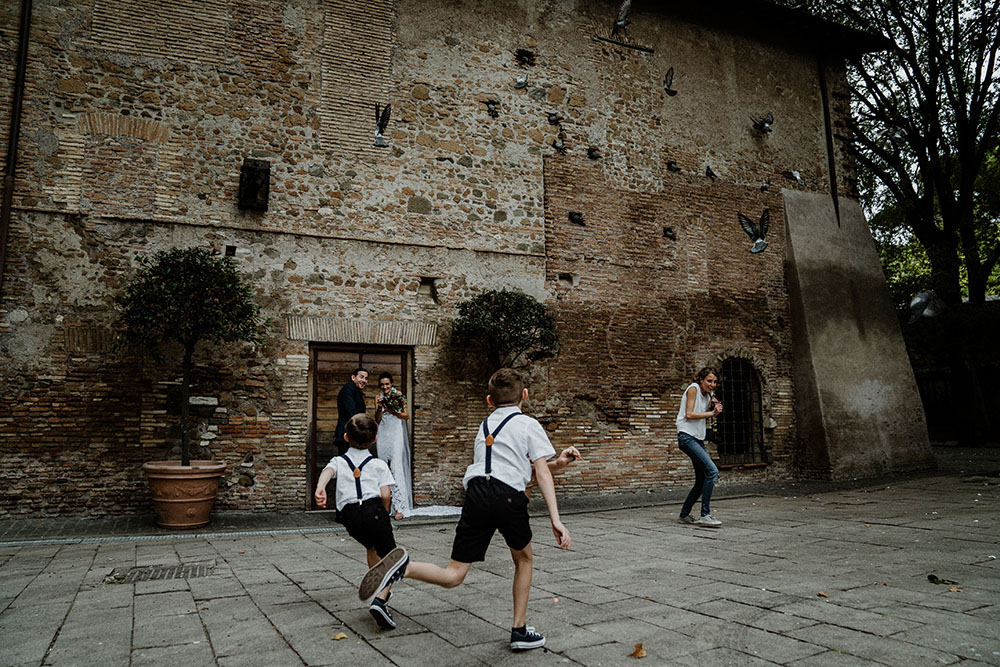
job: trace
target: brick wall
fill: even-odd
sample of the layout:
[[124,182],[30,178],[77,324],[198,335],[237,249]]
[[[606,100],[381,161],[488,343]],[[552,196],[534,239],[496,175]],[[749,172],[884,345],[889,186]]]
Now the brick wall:
[[[112,350],[112,295],[130,277],[137,254],[174,246],[233,247],[271,323],[266,346],[203,347],[196,356],[197,442],[231,466],[219,503],[225,509],[304,509],[310,406],[309,342],[391,343],[375,334],[367,341],[300,338],[290,334],[289,317],[323,320],[334,333],[353,323],[390,323],[435,331],[434,343],[413,342],[414,488],[419,503],[456,502],[474,431],[483,415],[485,370],[478,359],[445,343],[458,303],[488,288],[520,288],[548,304],[556,315],[563,347],[558,357],[532,369],[530,410],[545,423],[556,446],[580,446],[587,460],[560,476],[565,493],[612,493],[690,480],[688,459],[670,447],[679,396],[696,368],[732,355],[751,359],[762,379],[770,467],[727,474],[783,479],[795,474],[796,451],[781,187],[798,187],[781,174],[796,168],[811,191],[828,192],[826,145],[815,57],[637,9],[628,38],[652,52],[613,46],[598,39],[616,8],[601,2],[534,8],[506,2],[443,7],[414,0],[368,3],[238,0],[225,3],[147,3],[134,0],[35,2],[13,221],[0,320],[0,447],[6,462],[0,515],[145,511],[147,498],[140,462],[168,454],[178,430],[177,354],[160,363]],[[245,156],[269,160],[272,176],[267,214],[236,209],[239,168]],[[772,212],[767,252],[753,256],[735,213],[758,217],[765,207]],[[372,148],[374,103],[393,103],[388,149]],[[13,69],[0,62],[0,134],[7,129]],[[0,41],[16,49],[16,10],[0,10]],[[775,114],[775,132],[763,138],[751,131],[748,115]],[[660,84],[667,67],[675,67],[677,97],[665,97]],[[436,278],[437,302],[418,295],[421,278]],[[841,189],[851,191],[849,164],[837,153]],[[518,67],[514,50],[532,50],[535,66]],[[848,108],[840,96],[833,106],[839,125]],[[513,78],[523,72],[530,83],[516,91]],[[561,131],[565,156],[550,147]],[[568,221],[569,211],[583,213],[583,226]],[[485,102],[496,101],[499,117],[491,119]],[[601,160],[587,159],[587,147],[598,148]]]

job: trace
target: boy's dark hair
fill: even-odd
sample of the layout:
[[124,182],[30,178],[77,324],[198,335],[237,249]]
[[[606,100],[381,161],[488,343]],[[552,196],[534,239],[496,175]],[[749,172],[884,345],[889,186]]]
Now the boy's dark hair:
[[491,377],[488,384],[488,393],[493,402],[494,406],[515,405],[522,399],[524,384],[518,372],[510,368],[502,368],[494,373]]
[[389,379],[391,383],[392,381],[393,383],[393,377],[390,372],[384,371],[378,376],[379,382],[383,379]]
[[358,367],[352,374],[352,377],[357,376],[360,372],[364,372],[370,375],[370,373],[367,368],[362,367]]
[[368,449],[376,439],[378,427],[377,423],[370,417],[366,414],[355,414],[347,423],[345,429],[349,445],[355,448],[362,449]]

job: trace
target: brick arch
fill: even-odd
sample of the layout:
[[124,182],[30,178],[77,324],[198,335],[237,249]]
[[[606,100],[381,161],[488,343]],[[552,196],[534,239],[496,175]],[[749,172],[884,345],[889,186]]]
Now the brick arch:
[[170,138],[171,126],[165,122],[128,115],[98,112],[89,112],[79,116],[78,125],[80,134],[93,134],[134,138],[159,144],[164,144]]

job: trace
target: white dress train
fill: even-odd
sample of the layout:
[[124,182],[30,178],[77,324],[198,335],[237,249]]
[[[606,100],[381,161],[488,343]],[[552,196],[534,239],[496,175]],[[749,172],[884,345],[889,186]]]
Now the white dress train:
[[396,483],[392,488],[392,496],[391,507],[393,516],[397,511],[405,517],[410,516],[412,511],[411,467],[406,422],[384,410],[379,427],[376,444],[378,457],[388,463]]

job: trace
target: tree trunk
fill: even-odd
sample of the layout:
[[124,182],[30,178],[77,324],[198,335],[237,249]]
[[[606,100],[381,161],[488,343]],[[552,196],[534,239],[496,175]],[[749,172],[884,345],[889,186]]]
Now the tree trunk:
[[181,399],[182,403],[181,408],[181,419],[180,423],[181,433],[181,464],[184,466],[190,466],[189,439],[189,418],[190,408],[189,404],[190,394],[190,386],[194,345],[190,344],[185,346],[182,375]]
[[957,250],[952,244],[939,243],[931,244],[923,242],[931,265],[931,277],[932,287],[935,292],[946,304],[953,305],[962,302],[960,271],[960,263]]

